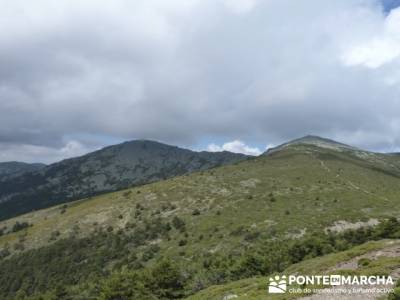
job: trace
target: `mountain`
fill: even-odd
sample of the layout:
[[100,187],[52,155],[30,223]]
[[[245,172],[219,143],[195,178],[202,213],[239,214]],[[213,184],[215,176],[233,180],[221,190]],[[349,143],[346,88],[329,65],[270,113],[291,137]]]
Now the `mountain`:
[[359,149],[333,140],[312,135],[308,135],[301,138],[296,139],[278,146],[273,148],[268,149],[265,153],[266,154],[272,153],[273,152],[278,151],[290,146],[301,145],[312,145],[317,146],[323,148],[331,149],[339,151],[351,150],[355,151],[359,150]]
[[[348,146],[321,146],[320,138],[307,139],[305,143],[292,142],[269,154],[227,165],[134,187],[36,211],[0,222],[0,299],[15,299],[17,293],[30,300],[60,295],[74,299],[182,299],[221,300],[231,293],[245,299],[265,299],[268,275],[295,270],[296,265],[304,262],[302,272],[318,265],[332,271],[330,263],[353,258],[368,252],[374,245],[385,247],[383,239],[399,239],[400,225],[396,218],[400,213],[400,156],[374,153]],[[389,272],[400,264],[400,252],[394,251],[386,260],[373,262],[356,272]],[[343,145],[323,139],[325,144]]]
[[237,162],[247,158],[245,155],[226,152],[196,152],[152,141],[138,140],[107,147],[101,150],[79,157],[65,160],[28,173],[23,173],[18,176],[11,175],[0,177],[0,219],[6,218],[31,211],[70,201],[132,186],[140,185],[176,176]]
[[20,162],[0,162],[0,178],[3,177],[13,175],[17,175],[26,172],[36,171],[40,169],[45,167],[45,165],[40,163],[32,163],[32,164]]
[[[367,164],[371,168],[379,169],[382,172],[386,172],[394,176],[398,176],[400,173],[400,156],[393,153],[378,153],[364,150],[329,139],[311,135],[308,135],[301,138],[293,140],[273,148],[269,149],[261,155],[272,156],[285,150],[289,150],[300,152],[304,152],[315,157],[321,155],[330,157],[333,153],[336,157],[340,156],[344,159],[349,160],[349,159],[354,160],[353,163],[357,162],[358,163],[366,166]],[[323,150],[333,150],[327,152]]]

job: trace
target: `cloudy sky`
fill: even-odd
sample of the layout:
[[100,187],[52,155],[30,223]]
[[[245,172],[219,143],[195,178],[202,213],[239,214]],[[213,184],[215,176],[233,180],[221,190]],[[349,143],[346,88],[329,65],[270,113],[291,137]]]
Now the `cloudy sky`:
[[0,0],[0,161],[16,160],[47,163],[88,152],[103,146],[137,138],[153,139],[193,149],[228,150],[257,154],[269,146],[308,134],[316,134],[375,151],[400,151],[400,8],[397,0],[213,0],[56,0]]

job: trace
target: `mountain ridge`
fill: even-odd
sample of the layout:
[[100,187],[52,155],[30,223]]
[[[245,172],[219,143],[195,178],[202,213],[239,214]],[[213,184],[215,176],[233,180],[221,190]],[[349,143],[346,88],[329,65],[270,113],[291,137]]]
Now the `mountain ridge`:
[[307,135],[302,137],[294,139],[290,141],[269,149],[262,154],[266,155],[278,151],[290,146],[301,145],[312,145],[317,146],[323,148],[327,148],[340,151],[346,150],[365,151],[365,150],[360,149],[334,140],[314,135]]
[[23,173],[19,176],[5,176],[0,179],[0,219],[2,219],[32,210],[46,207],[56,204],[91,196],[101,193],[113,191],[131,186],[144,184],[172,177],[240,161],[247,158],[246,155],[227,152],[197,152],[149,140],[136,140],[110,146],[78,157],[66,159],[29,173]]
[[[150,183],[156,181],[241,161],[250,157],[243,154],[232,153],[227,151],[219,152],[193,151],[151,140],[140,139],[109,146],[81,156],[63,160],[31,171],[0,176],[0,220],[36,209],[44,208],[60,203],[67,202],[129,187]],[[371,165],[378,165],[387,172],[395,175],[400,173],[400,167],[396,155],[376,153],[362,150],[333,140],[311,135],[307,135],[265,151],[261,156],[275,155],[285,149],[294,148],[298,150],[313,151],[316,155],[319,149],[329,149],[339,153],[346,152],[351,156],[370,161]]]

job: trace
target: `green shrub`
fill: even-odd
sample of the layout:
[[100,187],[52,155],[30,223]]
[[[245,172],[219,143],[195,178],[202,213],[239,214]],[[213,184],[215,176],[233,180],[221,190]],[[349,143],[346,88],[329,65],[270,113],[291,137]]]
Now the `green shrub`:
[[180,218],[177,216],[175,216],[172,221],[172,224],[174,228],[182,232],[184,232],[186,228],[185,229],[186,225],[185,222]]
[[132,272],[125,272],[121,273],[117,273],[112,276],[101,283],[100,294],[99,300],[134,300],[138,299],[149,300],[155,300],[158,298],[152,294],[146,287],[143,278],[138,273]]
[[394,291],[389,294],[388,299],[389,300],[400,300],[400,287],[398,287],[394,288]]
[[187,240],[183,239],[179,241],[178,246],[183,247],[181,246],[185,246],[187,244]]
[[169,260],[162,260],[151,270],[150,275],[148,279],[149,285],[151,289],[159,298],[164,299],[176,299],[181,298],[184,294],[185,279],[181,272],[176,264]]
[[31,226],[33,226],[26,222],[23,222],[21,223],[17,221],[13,226],[11,230],[13,232],[17,232],[27,228]]
[[371,263],[371,259],[367,258],[362,258],[360,259],[359,259],[357,263],[359,267],[363,267],[367,266]]

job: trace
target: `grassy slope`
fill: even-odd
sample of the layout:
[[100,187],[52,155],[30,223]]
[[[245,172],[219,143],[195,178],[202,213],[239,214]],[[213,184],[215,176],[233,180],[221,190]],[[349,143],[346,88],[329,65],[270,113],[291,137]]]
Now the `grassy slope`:
[[[392,269],[398,269],[400,266],[400,257],[386,257],[383,255],[370,265],[365,267],[360,268],[351,271],[344,269],[339,272],[334,269],[339,264],[345,262],[362,255],[367,255],[372,252],[400,245],[400,241],[383,240],[385,241],[369,242],[346,251],[332,254],[307,260],[291,266],[282,273],[286,275],[298,273],[304,275],[311,274],[309,275],[335,274],[342,273],[358,275],[356,274],[370,275],[374,274],[387,275],[391,274]],[[302,296],[298,294],[268,295],[267,291],[268,285],[268,277],[258,277],[238,281],[218,286],[213,286],[202,291],[186,299],[189,300],[219,300],[228,295],[236,295],[238,300],[255,300],[278,299],[295,299]]]
[[[52,232],[58,230],[61,234],[59,238],[68,236],[78,226],[80,235],[85,235],[98,227],[106,227],[123,228],[127,222],[139,222],[146,217],[159,216],[170,220],[175,214],[187,221],[188,243],[185,247],[177,247],[177,240],[183,237],[174,236],[168,241],[155,241],[162,249],[162,254],[175,256],[184,249],[188,260],[196,255],[205,255],[210,252],[229,250],[244,244],[243,235],[231,235],[233,231],[241,228],[244,233],[259,232],[269,237],[298,234],[302,231],[322,230],[338,220],[355,221],[381,217],[397,216],[400,210],[400,184],[395,157],[383,158],[376,156],[362,159],[332,150],[300,145],[266,156],[228,166],[218,168],[123,191],[103,195],[69,204],[65,213],[61,213],[62,205],[21,216],[0,223],[0,228],[5,226],[9,228],[17,221],[26,221],[34,225],[30,229],[0,237],[0,249],[6,245],[12,245],[22,240],[26,248],[39,247],[48,243]],[[138,210],[137,203],[144,207],[140,217],[134,217]],[[196,209],[200,211],[200,215],[191,215]]]

